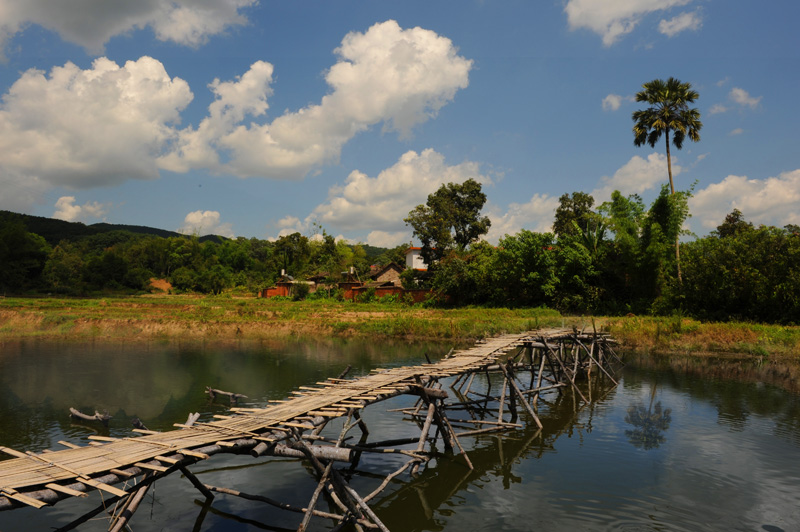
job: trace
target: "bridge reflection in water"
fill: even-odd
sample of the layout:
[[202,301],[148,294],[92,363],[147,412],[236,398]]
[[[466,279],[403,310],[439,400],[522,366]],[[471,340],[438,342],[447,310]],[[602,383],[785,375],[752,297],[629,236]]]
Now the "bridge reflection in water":
[[[503,449],[512,456],[527,453],[558,435],[557,418],[539,416],[540,402],[573,400],[573,411],[592,402],[591,390],[576,384],[588,376],[615,385],[612,367],[618,361],[610,339],[602,334],[560,330],[546,330],[492,338],[433,363],[380,370],[360,379],[332,378],[291,392],[294,397],[260,408],[231,408],[231,413],[166,432],[137,431],[144,435],[122,438],[90,436],[93,445],[37,454],[1,448],[17,458],[0,462],[0,511],[28,505],[42,507],[96,488],[109,495],[97,509],[59,530],[72,529],[118,502],[109,530],[123,530],[153,482],[179,470],[207,499],[194,528],[198,529],[216,493],[255,499],[302,515],[298,530],[305,530],[314,516],[332,521],[336,528],[352,523],[357,527],[388,529],[371,507],[385,505],[379,497],[403,497],[402,489],[383,494],[406,474],[425,482],[431,471],[441,467],[465,467],[464,482],[475,473],[470,454],[482,453],[480,445],[468,454],[459,440],[498,432],[524,429],[526,443],[518,449]],[[220,453],[302,457],[319,481],[304,508],[220,487],[205,485],[186,467]],[[393,410],[396,414],[414,420],[420,428],[419,437],[381,440],[372,435],[360,413],[365,407],[402,395],[417,395],[416,405]],[[359,464],[362,460],[374,463],[380,456],[387,465],[401,466],[388,474],[372,478],[360,472]],[[320,498],[328,500],[329,512],[315,509]],[[362,436],[357,443],[351,443],[350,431],[357,428]],[[113,485],[123,481],[137,482],[125,490]],[[437,507],[437,502],[419,498],[425,508]],[[460,488],[456,485],[435,492],[444,495]],[[566,388],[575,392],[561,395]],[[549,414],[560,409],[546,408]]]

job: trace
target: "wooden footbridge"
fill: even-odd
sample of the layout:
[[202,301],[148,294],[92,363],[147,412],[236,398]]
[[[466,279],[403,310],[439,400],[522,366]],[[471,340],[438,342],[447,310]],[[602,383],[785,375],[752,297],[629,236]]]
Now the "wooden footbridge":
[[[264,408],[231,408],[230,414],[199,423],[191,418],[177,430],[162,432],[135,429],[131,437],[114,438],[89,435],[89,446],[58,442],[68,449],[38,453],[0,447],[0,451],[14,457],[0,461],[0,511],[29,506],[41,508],[71,497],[85,497],[91,489],[105,492],[101,506],[59,530],[72,530],[101,512],[110,512],[109,530],[124,530],[152,482],[180,471],[205,496],[208,506],[217,492],[249,498],[303,514],[298,530],[305,530],[313,516],[331,520],[335,529],[345,526],[387,530],[367,503],[407,470],[412,476],[438,454],[435,446],[440,437],[446,453],[458,452],[466,467],[473,467],[459,439],[480,433],[519,429],[517,405],[522,406],[527,418],[541,428],[536,406],[540,395],[572,388],[577,397],[588,403],[576,381],[593,372],[615,383],[611,367],[619,360],[607,335],[569,330],[543,330],[491,338],[434,363],[378,370],[358,379],[331,378],[312,386],[301,386],[286,400],[272,401]],[[306,508],[301,508],[231,489],[204,485],[186,467],[220,453],[301,457],[311,463],[319,482]],[[418,395],[416,406],[398,410],[404,416],[417,420],[421,427],[420,437],[389,441],[368,441],[369,431],[359,412],[365,407],[402,394]],[[387,475],[371,493],[363,497],[352,488],[334,462],[356,463],[364,452],[398,453],[409,458],[401,468]],[[475,376],[502,373],[504,383],[498,396],[470,391]],[[447,408],[470,406],[471,420],[451,420],[447,415]],[[338,438],[322,434],[331,420],[342,420]],[[496,421],[474,416],[475,408],[496,409]],[[357,444],[348,443],[348,431],[358,427],[363,435]],[[471,423],[475,429],[456,433],[452,424]],[[315,509],[321,495],[327,498],[330,512]]]

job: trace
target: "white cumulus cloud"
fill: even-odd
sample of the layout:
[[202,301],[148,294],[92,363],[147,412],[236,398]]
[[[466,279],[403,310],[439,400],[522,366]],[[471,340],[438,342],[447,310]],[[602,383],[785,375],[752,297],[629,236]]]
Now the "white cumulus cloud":
[[10,169],[6,169],[0,164],[0,205],[0,209],[18,212],[28,212],[34,205],[42,203],[42,198],[44,193],[51,186],[36,176],[26,175]]
[[605,46],[611,46],[620,38],[633,30],[643,17],[651,13],[689,4],[693,0],[569,0],[564,8],[570,29],[586,28],[600,35]]
[[690,200],[689,205],[694,219],[698,219],[705,229],[713,229],[724,221],[725,216],[735,209],[739,209],[747,220],[759,224],[781,226],[791,223],[800,225],[800,212],[797,208],[800,203],[800,168],[764,179],[750,179],[745,176],[730,175],[721,181],[696,192]]
[[632,96],[623,96],[615,94],[608,94],[602,101],[602,109],[605,111],[616,111],[620,108],[623,101],[633,102],[636,99]]
[[71,222],[84,221],[91,219],[104,219],[111,205],[97,202],[88,202],[83,205],[75,205],[76,199],[74,196],[62,196],[56,201],[55,210],[52,216],[53,218]]
[[397,237],[394,246],[410,239],[411,231],[402,221],[416,205],[425,203],[429,194],[435,192],[441,185],[452,182],[461,183],[471,178],[483,184],[491,183],[490,178],[480,173],[479,164],[467,161],[456,165],[448,165],[442,155],[430,148],[419,153],[409,150],[392,166],[371,177],[357,170],[350,173],[343,184],[331,187],[327,201],[319,205],[303,220],[293,217],[286,217],[278,223],[280,235],[306,231],[315,221],[323,226],[350,233],[362,231],[371,231],[368,243],[388,242],[390,237]]
[[613,94],[609,94],[604,98],[602,102],[602,106],[603,110],[608,110],[615,111],[619,109],[621,105],[622,99],[620,95]]
[[379,231],[372,231],[367,235],[366,242],[367,244],[378,247],[392,248],[400,245],[401,244],[411,242],[411,231],[399,231],[395,232]]
[[136,61],[128,61],[121,67],[106,58],[95,59],[91,68],[84,70],[69,62],[46,73],[35,68],[24,72],[3,97],[0,109],[0,173],[17,176],[20,180],[37,179],[50,185],[83,188],[120,183],[128,179],[150,179],[158,176],[157,157],[175,132],[172,124],[180,119],[180,111],[193,99],[188,84],[179,78],[170,78],[160,62],[149,57],[143,57]]
[[272,92],[271,85],[274,66],[264,61],[256,61],[245,74],[233,81],[223,82],[216,78],[209,86],[216,99],[209,107],[209,115],[203,119],[196,129],[190,126],[180,131],[172,151],[160,158],[159,165],[165,169],[178,172],[185,172],[193,168],[205,168],[220,172],[222,168],[217,150],[224,144],[223,138],[232,135],[246,117],[257,117],[265,114],[268,108],[267,98]]
[[702,17],[698,11],[683,13],[668,20],[661,20],[658,27],[659,32],[671,38],[680,33],[687,30],[695,31],[699,30],[702,25]]
[[11,38],[29,24],[38,24],[57,33],[66,41],[80,45],[92,53],[101,53],[104,46],[112,37],[148,27],[152,29],[157,39],[189,46],[200,46],[211,36],[221,33],[231,26],[245,24],[247,20],[241,10],[256,3],[256,0],[139,0],[132,1],[108,0],[79,0],[63,1],[41,0],[0,0],[0,56]]
[[220,222],[221,219],[219,211],[205,211],[199,210],[190,213],[185,216],[184,223],[182,227],[178,229],[178,232],[185,234],[203,236],[203,235],[214,234],[231,238],[235,237],[232,228],[232,224]]
[[757,107],[763,97],[752,97],[746,90],[736,87],[734,87],[729,94],[730,99],[734,102],[744,107],[748,107],[752,109]]
[[551,231],[556,209],[559,204],[558,198],[547,195],[535,194],[526,203],[511,203],[505,211],[496,206],[489,207],[489,216],[491,223],[490,229],[486,236],[488,242],[495,244],[504,236],[516,234],[522,229],[527,229],[536,232],[547,232]]
[[[440,108],[453,99],[456,91],[466,87],[472,62],[460,56],[450,40],[422,28],[402,29],[394,20],[372,25],[365,33],[353,32],[345,36],[336,52],[340,60],[328,70],[325,79],[332,89],[319,103],[275,118],[271,123],[243,122],[246,115],[257,117],[265,113],[272,75],[272,66],[259,61],[237,81],[211,84],[217,98],[210,108],[209,117],[195,130],[190,128],[181,132],[176,151],[161,160],[165,168],[181,171],[216,164],[216,151],[226,154],[217,169],[243,177],[256,176],[287,179],[300,179],[317,166],[337,162],[343,145],[360,132],[377,124],[383,124],[384,130],[396,131],[402,136],[408,136],[413,127],[436,115]],[[230,103],[233,94],[236,102]]]
[[710,115],[724,113],[728,111],[728,109],[725,105],[721,104],[715,104],[710,108],[709,113]]
[[[640,194],[664,183],[668,183],[668,172],[666,155],[653,152],[646,159],[639,156],[634,156],[624,165],[615,172],[611,177],[605,176],[601,178],[599,186],[591,194],[595,199],[597,205],[609,200],[613,191],[618,190],[625,196],[632,194]],[[676,162],[676,158],[672,157],[672,168],[673,178],[680,174],[683,169]]]

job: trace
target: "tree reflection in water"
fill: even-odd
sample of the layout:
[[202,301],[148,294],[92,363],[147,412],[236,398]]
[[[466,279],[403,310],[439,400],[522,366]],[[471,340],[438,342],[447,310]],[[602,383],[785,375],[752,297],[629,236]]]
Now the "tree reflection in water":
[[650,402],[647,408],[642,404],[631,405],[627,410],[625,422],[633,425],[634,429],[625,431],[626,436],[633,446],[646,450],[656,449],[667,440],[662,433],[668,429],[671,421],[671,409],[662,409],[660,401],[653,405],[658,385],[654,385],[651,394]]

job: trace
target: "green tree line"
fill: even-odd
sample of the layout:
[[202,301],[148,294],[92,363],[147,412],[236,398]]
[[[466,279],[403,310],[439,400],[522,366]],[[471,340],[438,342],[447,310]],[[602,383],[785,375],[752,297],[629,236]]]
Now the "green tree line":
[[[320,238],[310,238],[298,233],[283,236],[274,241],[240,238],[233,239],[178,236],[160,236],[139,231],[117,230],[101,232],[83,230],[83,224],[66,224],[59,222],[58,231],[49,231],[50,241],[29,230],[25,222],[27,217],[4,211],[0,215],[0,291],[4,294],[30,294],[89,295],[100,293],[133,293],[148,290],[151,279],[167,279],[175,292],[191,292],[218,294],[225,290],[236,289],[253,293],[274,283],[283,271],[300,279],[319,274],[333,283],[352,267],[358,275],[366,276],[371,264],[402,260],[405,246],[387,249],[338,242],[324,231]],[[54,242],[55,234],[65,237]]]
[[[459,227],[469,227],[468,221],[453,222],[453,212],[437,212],[435,208],[446,188],[430,196],[426,208],[417,207],[406,220],[417,234],[424,234],[423,249],[433,260],[427,272],[415,274],[415,285],[432,288],[442,301],[452,305],[547,306],[567,313],[624,314],[670,314],[679,311],[702,319],[725,320],[730,319],[800,324],[800,227],[789,225],[783,228],[752,225],[737,210],[727,216],[718,228],[702,238],[679,242],[688,235],[682,228],[689,215],[688,202],[692,191],[674,191],[666,184],[648,209],[638,195],[624,196],[616,190],[609,201],[594,208],[594,197],[581,191],[561,196],[551,232],[538,233],[524,229],[513,235],[505,235],[495,247],[471,234],[468,245],[458,239]],[[478,187],[471,212],[460,215],[479,223],[483,235],[489,227],[477,215],[485,200]],[[681,261],[683,282],[676,264]],[[426,250],[426,245],[436,249],[435,253]],[[678,241],[680,256],[674,251]]]
[[[479,187],[447,184],[428,207],[436,226],[426,244],[435,250],[428,272],[407,272],[405,285],[432,289],[441,304],[515,307],[546,306],[568,313],[623,314],[667,314],[679,311],[702,319],[800,323],[800,228],[790,225],[783,228],[752,225],[738,210],[731,213],[708,235],[679,243],[684,282],[678,282],[674,248],[688,214],[689,191],[672,192],[666,184],[648,209],[639,196],[613,193],[611,200],[595,207],[592,196],[581,191],[561,196],[551,232],[520,231],[503,237],[496,246],[477,239],[489,229],[488,219],[479,216],[485,197]],[[0,287],[5,294],[91,295],[101,293],[132,293],[147,290],[151,278],[168,279],[175,292],[217,293],[234,289],[253,293],[276,282],[282,269],[299,279],[320,275],[334,283],[352,268],[364,280],[371,264],[403,263],[405,245],[387,249],[338,242],[323,230],[320,238],[309,238],[296,232],[273,241],[245,238],[204,240],[183,236],[163,237],[117,230],[52,243],[29,231],[20,217],[0,212]],[[456,193],[472,196],[467,209],[437,212],[442,195]],[[414,209],[407,220],[424,230],[425,209]]]

